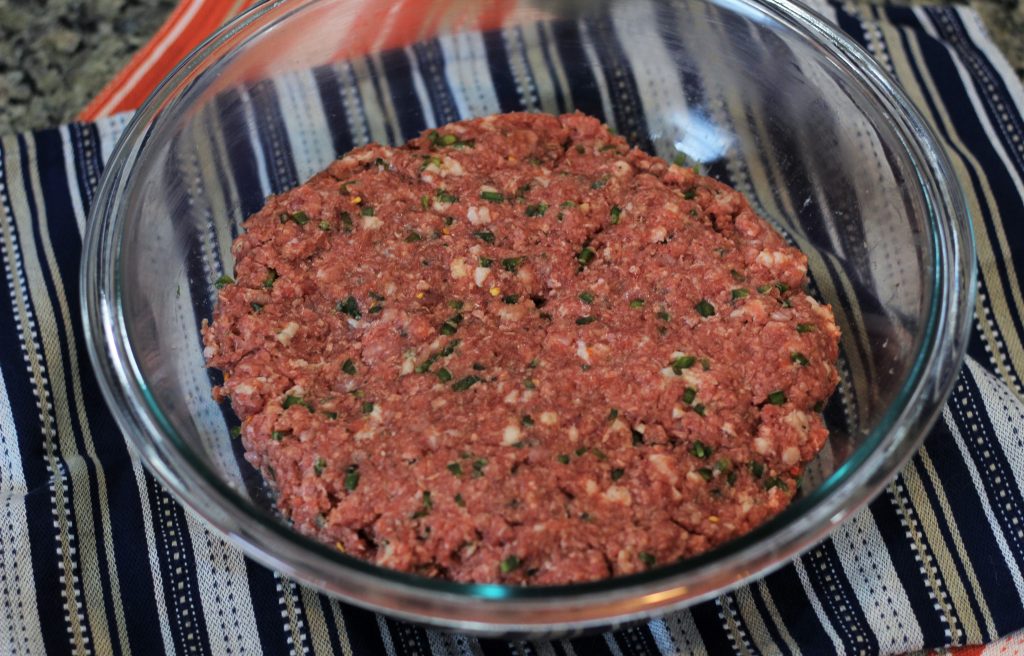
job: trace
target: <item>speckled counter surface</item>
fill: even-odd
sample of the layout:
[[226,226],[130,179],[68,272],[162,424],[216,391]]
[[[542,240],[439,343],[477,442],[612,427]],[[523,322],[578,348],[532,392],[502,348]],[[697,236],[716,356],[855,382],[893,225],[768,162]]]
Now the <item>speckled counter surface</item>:
[[[176,0],[0,0],[0,134],[54,125],[70,120],[129,59],[134,52],[154,33],[176,4]],[[970,0],[970,4],[980,12],[991,34],[1019,75],[1024,76],[1024,0]]]

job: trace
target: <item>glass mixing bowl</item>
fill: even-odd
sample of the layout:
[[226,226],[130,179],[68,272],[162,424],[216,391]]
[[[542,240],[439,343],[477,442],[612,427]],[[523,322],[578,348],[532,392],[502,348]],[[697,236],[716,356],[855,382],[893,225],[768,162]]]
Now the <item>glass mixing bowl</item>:
[[[187,59],[136,114],[108,164],[89,217],[81,289],[89,351],[104,393],[123,431],[155,475],[186,505],[256,560],[343,599],[405,618],[486,634],[561,632],[635,619],[709,598],[768,571],[809,547],[876,494],[918,446],[954,380],[964,350],[976,273],[970,224],[957,183],[933,136],[904,94],[865,53],[816,14],[786,0],[514,0],[487,3],[451,0],[389,4],[369,0],[295,0],[265,3],[228,24]],[[230,245],[243,219],[261,206],[266,196],[296,185],[351,147],[372,140],[398,144],[423,129],[461,118],[512,110],[563,112],[575,109],[597,115],[642,148],[668,158],[683,157],[744,192],[758,210],[808,254],[813,294],[832,305],[842,329],[840,388],[824,412],[832,435],[790,508],[757,530],[702,556],[635,575],[586,584],[542,588],[456,584],[378,568],[299,535],[274,511],[271,497],[228,433],[236,418],[210,399],[217,373],[205,370],[199,326],[212,313],[218,277],[233,270]]]

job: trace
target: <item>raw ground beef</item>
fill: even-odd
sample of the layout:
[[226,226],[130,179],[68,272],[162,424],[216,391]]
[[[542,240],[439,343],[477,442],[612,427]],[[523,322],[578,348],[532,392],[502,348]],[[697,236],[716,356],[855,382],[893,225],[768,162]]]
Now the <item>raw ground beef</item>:
[[806,258],[752,211],[743,196],[723,183],[631,148],[594,118],[578,115],[507,114],[446,125],[396,148],[371,144],[354,150],[296,189],[269,199],[234,243],[235,280],[224,279],[213,321],[203,329],[208,364],[223,371],[225,384],[214,391],[240,415],[247,458],[276,487],[279,506],[298,530],[382,566],[460,581],[556,584],[627,574],[698,554],[763,524],[792,500],[803,467],[828,437],[819,410],[837,383],[838,330],[830,308],[805,294]]

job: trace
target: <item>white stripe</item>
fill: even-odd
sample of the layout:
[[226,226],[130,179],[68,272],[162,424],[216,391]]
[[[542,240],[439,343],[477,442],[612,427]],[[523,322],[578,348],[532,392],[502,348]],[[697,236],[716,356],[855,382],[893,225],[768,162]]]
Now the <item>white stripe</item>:
[[304,181],[326,167],[335,157],[334,148],[330,138],[331,132],[321,102],[310,102],[309,98],[317,98],[318,91],[315,79],[310,69],[302,72],[280,76],[274,82],[285,127],[291,146],[293,160],[299,181]]
[[150,69],[155,63],[168,49],[181,34],[190,26],[191,20],[205,3],[197,1],[191,3],[186,11],[174,25],[174,27],[164,38],[157,42],[157,46],[153,49],[143,61],[139,62],[134,71],[120,86],[116,92],[96,111],[97,115],[102,115],[118,104],[130,90],[137,85],[143,76],[150,72]]
[[818,620],[820,625],[832,641],[834,648],[834,655],[840,656],[845,654],[845,646],[834,628],[828,615],[825,611],[810,582],[808,574],[801,558],[797,558],[792,561],[802,585],[804,591]]
[[[985,406],[985,412],[993,428],[994,434],[1007,460],[1018,490],[1024,490],[1024,452],[1021,448],[1019,430],[1024,424],[1024,403],[988,371],[972,360],[968,360],[968,364]],[[1010,481],[999,480],[1000,473],[990,472],[986,474],[988,480],[1003,486],[1008,486]],[[1020,516],[1021,508],[1011,509],[1007,506],[1006,511],[1013,516]],[[1024,538],[1024,527],[1019,531],[1018,540]]]
[[[8,606],[6,612],[0,613],[0,644],[11,650],[11,655],[44,653],[40,615],[37,608],[25,498],[28,493],[11,406],[2,371],[0,369],[0,473],[0,541],[0,599],[18,602]],[[8,284],[13,285],[13,279],[8,267]]]
[[955,7],[955,10],[959,15],[971,40],[981,51],[1000,77],[1012,100],[1016,105],[1019,113],[1024,113],[1024,87],[1018,74],[1013,70],[1002,51],[997,47],[988,34],[978,13],[973,9],[966,7]]
[[376,614],[376,618],[379,632],[387,654],[389,656],[397,656],[390,631],[383,616],[379,614]]
[[[230,546],[207,528],[205,524],[190,512],[186,512],[188,530],[190,534],[194,555],[193,561],[195,568],[200,600],[185,600],[191,609],[203,613],[207,620],[207,634],[212,654],[261,654],[262,650],[251,597],[244,558],[240,551]],[[181,618],[182,625],[188,624],[188,618]]]
[[601,98],[602,112],[606,124],[617,129],[621,126],[615,125],[615,118],[608,88],[594,42],[590,35],[586,23],[580,21],[579,25],[580,37],[580,44],[584,52],[590,70],[593,75]]
[[923,634],[901,580],[899,573],[895,570],[883,538],[869,512],[858,512],[831,535],[842,565],[842,569],[848,579],[869,626],[879,642],[881,653],[901,653],[921,648],[924,642]]
[[482,35],[478,33],[462,33],[438,39],[445,63],[445,75],[453,94],[461,118],[490,115],[501,111],[488,66],[488,61]]
[[59,130],[62,146],[62,152],[68,190],[73,212],[80,237],[84,236],[85,222],[85,214],[82,202],[82,193],[78,185],[75,153],[73,151],[73,144],[68,125],[60,125]]
[[424,117],[424,121],[427,126],[437,126],[437,118],[434,112],[431,98],[421,71],[419,62],[412,47],[411,46],[404,49],[406,60],[410,68],[413,86],[420,107]]
[[108,162],[111,154],[121,136],[135,112],[122,112],[98,121],[95,124],[99,138],[100,159],[104,163]]
[[370,141],[383,144],[389,142],[389,137],[384,107],[380,99],[373,81],[373,75],[369,61],[365,58],[359,58],[351,61],[350,68],[353,77],[352,81],[358,92],[358,97],[362,102],[362,108],[356,101],[352,104],[357,117],[362,120],[365,127],[361,132],[367,135]]
[[617,643],[613,637],[611,633],[604,634],[605,641],[609,649],[610,653],[614,656],[623,656],[622,652]]
[[261,196],[266,197],[272,193],[266,162],[267,156],[263,151],[257,128],[257,121],[253,107],[252,97],[244,87],[240,87],[238,91],[241,106],[244,112],[245,124],[248,131],[248,140],[252,148],[257,170],[260,187]]
[[[674,649],[667,649],[665,653],[678,653],[695,656],[707,656],[708,651],[697,628],[691,612],[687,610],[683,610],[670,614],[660,621],[664,627],[665,633],[660,635],[656,633],[655,638],[660,646],[670,641]],[[654,624],[652,622],[652,634]]]
[[160,633],[163,641],[164,653],[170,656],[175,655],[174,642],[169,621],[169,616],[165,600],[159,553],[156,542],[153,517],[150,509],[151,505],[144,472],[137,454],[133,448],[129,448],[132,470],[135,478],[139,496],[143,527],[146,539],[146,550],[153,584],[152,599],[155,601]]

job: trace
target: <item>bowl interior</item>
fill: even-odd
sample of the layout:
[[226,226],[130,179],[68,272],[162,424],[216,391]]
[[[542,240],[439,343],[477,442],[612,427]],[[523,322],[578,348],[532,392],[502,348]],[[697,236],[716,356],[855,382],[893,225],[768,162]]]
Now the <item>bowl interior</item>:
[[[921,177],[932,175],[876,90],[851,73],[851,65],[764,6],[724,0],[497,3],[420,3],[406,9],[421,12],[418,33],[404,36],[357,0],[282,3],[250,14],[240,28],[213,43],[157,95],[124,156],[131,165],[117,178],[110,231],[115,324],[125,340],[130,382],[157,436],[152,453],[173,454],[202,491],[212,477],[236,490],[235,507],[210,511],[284,526],[258,473],[246,463],[228,428],[238,424],[229,407],[215,404],[209,395],[220,374],[205,369],[199,327],[213,312],[217,278],[234,270],[230,246],[244,219],[263,205],[266,196],[295,186],[352,147],[372,141],[397,144],[430,127],[469,117],[518,110],[558,113],[579,110],[604,120],[638,147],[668,159],[682,158],[742,191],[757,209],[808,255],[813,295],[832,306],[842,329],[839,389],[825,410],[831,439],[803,482],[801,503],[725,554],[749,548],[757,541],[770,553],[773,538],[875,450],[906,437],[893,411],[907,404],[940,301],[935,210]],[[283,561],[309,554],[336,560],[339,568],[362,567],[340,554],[326,555],[302,537],[274,529],[294,550]],[[848,491],[837,507],[845,511],[863,503],[867,492]],[[735,582],[751,573],[730,567],[723,581]],[[487,585],[444,591],[475,596]],[[339,587],[325,576],[315,582],[336,593]],[[719,552],[711,552],[699,565],[714,566]],[[379,39],[353,37],[370,28]],[[685,562],[672,573],[688,572]]]

